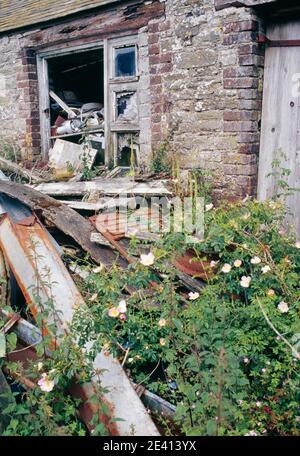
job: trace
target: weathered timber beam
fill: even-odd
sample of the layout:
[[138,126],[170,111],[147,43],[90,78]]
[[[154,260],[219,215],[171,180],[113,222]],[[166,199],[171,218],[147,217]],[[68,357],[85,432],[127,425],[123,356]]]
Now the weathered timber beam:
[[[103,247],[91,242],[91,234],[95,231],[90,221],[86,219],[69,207],[44,194],[24,185],[0,180],[0,192],[20,201],[33,210],[39,212],[46,221],[55,225],[60,231],[73,238],[82,249],[86,251],[96,263],[109,267],[117,260],[117,255],[111,249]],[[124,260],[118,258],[118,263],[123,266],[127,264]]]
[[26,179],[30,183],[37,184],[43,182],[43,179],[38,176],[34,173],[25,169],[19,165],[2,157],[0,157],[0,169],[7,172],[16,174]]
[[152,196],[170,196],[171,193],[160,180],[145,183],[141,182],[134,182],[127,178],[114,178],[110,179],[100,178],[99,179],[85,182],[65,182],[43,183],[34,188],[39,191],[48,195],[61,197],[62,196],[82,196],[87,193],[92,192],[97,192],[101,195],[110,196],[117,196],[119,195],[124,196],[128,195],[135,196],[143,195]]

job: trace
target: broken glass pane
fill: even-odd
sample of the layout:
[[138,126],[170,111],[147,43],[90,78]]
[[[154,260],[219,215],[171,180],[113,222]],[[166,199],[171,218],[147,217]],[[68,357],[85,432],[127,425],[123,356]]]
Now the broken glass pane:
[[117,121],[124,121],[137,122],[138,118],[137,97],[136,92],[121,92],[116,94],[117,106],[116,105],[117,113]]
[[132,164],[137,165],[139,148],[138,141],[138,134],[134,133],[119,133],[117,136],[117,165],[119,166],[130,167]]
[[127,46],[129,47],[115,48],[115,77],[127,77],[136,75],[136,65],[135,46]]

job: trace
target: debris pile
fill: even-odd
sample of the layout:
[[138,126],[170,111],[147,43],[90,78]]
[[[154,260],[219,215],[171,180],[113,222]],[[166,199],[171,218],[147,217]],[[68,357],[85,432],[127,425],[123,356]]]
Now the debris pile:
[[[115,177],[120,175],[122,169],[117,169],[87,181],[82,181],[83,168],[92,169],[98,150],[90,149],[82,161],[83,146],[71,143],[58,138],[50,152],[48,167],[54,171],[47,180],[36,170],[29,170],[0,157],[0,271],[3,284],[16,283],[24,298],[14,307],[19,310],[12,314],[6,312],[6,305],[11,304],[11,298],[6,285],[2,285],[0,316],[5,323],[3,332],[15,332],[22,350],[12,354],[3,352],[0,357],[25,363],[27,359],[38,359],[34,347],[40,341],[41,333],[37,323],[41,317],[35,302],[32,285],[35,281],[36,274],[47,268],[53,284],[52,296],[55,308],[59,315],[59,333],[69,334],[75,308],[88,309],[81,294],[74,283],[73,277],[76,272],[64,262],[62,255],[66,246],[73,246],[82,256],[87,255],[98,266],[109,268],[115,263],[124,269],[137,260],[128,253],[129,238],[133,236],[150,242],[158,239],[160,235],[141,229],[144,220],[156,219],[142,203],[154,197],[172,198],[173,194],[165,179],[154,179],[152,175],[140,176],[136,179],[131,176]],[[93,364],[95,370],[101,371],[101,376],[83,385],[74,380],[69,392],[74,397],[82,400],[78,413],[88,430],[92,432],[91,419],[96,414],[100,414],[99,407],[91,400],[96,382],[100,381],[106,392],[103,398],[110,412],[110,420],[102,419],[110,435],[130,435],[134,428],[134,435],[160,435],[143,403],[150,409],[172,416],[175,408],[163,399],[139,386],[135,388],[118,361],[101,351],[95,357]],[[103,120],[100,107],[94,106],[89,110],[77,113],[64,106],[70,118],[57,128],[57,133],[75,128],[82,129],[91,122]],[[186,291],[200,291],[204,285],[202,281],[191,276],[197,276],[197,263],[189,270],[189,256],[187,261],[180,259],[174,263],[180,283]],[[26,388],[36,388],[38,383],[31,379],[18,377],[18,381]],[[8,387],[5,377],[7,373],[4,368],[0,373],[0,392],[6,391]],[[40,299],[42,303],[49,299],[49,288],[41,286]],[[47,332],[51,335],[52,320],[50,315],[45,323]],[[34,243],[38,254],[33,262],[30,248]],[[7,175],[11,177],[17,175],[22,178],[22,183],[11,181]],[[30,309],[31,319],[25,320],[25,308]],[[50,94],[59,105],[64,103],[54,94]],[[128,221],[128,208],[133,222]],[[149,284],[150,288],[156,286],[156,282]],[[47,356],[51,357],[51,344]],[[83,348],[88,352],[92,346]],[[127,216],[122,212],[125,207]],[[160,223],[158,215],[156,223]]]

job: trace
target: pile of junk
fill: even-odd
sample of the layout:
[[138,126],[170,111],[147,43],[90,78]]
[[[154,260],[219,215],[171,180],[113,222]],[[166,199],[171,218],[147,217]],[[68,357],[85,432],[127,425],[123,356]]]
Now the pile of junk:
[[[151,214],[152,206],[148,204],[153,197],[171,200],[175,196],[173,179],[169,176],[150,174],[128,175],[121,166],[111,170],[98,166],[97,175],[91,174],[87,180],[84,169],[92,169],[98,152],[97,148],[89,148],[83,161],[84,146],[62,139],[66,135],[82,134],[86,130],[104,146],[104,120],[103,106],[99,103],[87,103],[71,108],[55,93],[51,91],[50,95],[56,106],[57,117],[51,134],[56,138],[47,164],[31,166],[0,156],[0,289],[1,293],[0,314],[1,327],[0,336],[13,332],[17,336],[18,346],[14,353],[0,353],[1,362],[0,377],[0,410],[1,406],[1,394],[10,389],[8,379],[14,375],[7,366],[11,360],[22,364],[38,358],[35,347],[43,337],[37,323],[40,318],[38,310],[34,305],[35,300],[33,284],[37,275],[47,268],[50,283],[54,285],[52,291],[55,311],[60,314],[59,323],[61,332],[68,332],[76,308],[88,309],[84,299],[76,284],[76,278],[85,279],[84,270],[73,266],[65,260],[65,253],[72,250],[76,258],[88,258],[95,268],[108,269],[116,264],[122,268],[126,268],[139,259],[129,254],[129,244],[133,236],[148,243],[155,242],[160,235],[149,232],[147,224],[155,215]],[[96,413],[101,419],[100,406],[91,399],[99,382],[105,390],[104,398],[111,415],[109,420],[102,418],[109,435],[135,435],[156,436],[161,434],[152,418],[157,414],[162,414],[172,420],[176,410],[175,406],[139,385],[135,385],[119,361],[106,353],[100,352],[94,358],[93,367],[102,374],[87,384],[79,384],[75,377],[69,392],[75,399],[82,399],[77,412],[89,431],[93,431],[92,420]],[[175,260],[173,264],[183,295],[187,296],[190,291],[199,292],[204,288],[207,271],[203,271],[203,264],[194,260],[192,252],[188,251],[184,256]],[[37,382],[19,375],[15,380],[25,389],[37,387]],[[40,291],[41,305],[49,299],[47,286],[42,283]],[[38,246],[38,255],[33,262],[30,247],[32,242]],[[131,221],[121,219],[129,213]],[[51,315],[45,324],[51,326]],[[157,281],[161,280],[161,275],[157,271]],[[8,305],[13,311],[7,312]]]
[[[52,91],[50,91],[50,97],[55,101],[51,105],[51,111],[58,112],[55,122],[55,126],[51,130],[51,136],[57,136],[77,133],[81,133],[85,130],[90,130],[92,129],[104,131],[104,109],[103,104],[90,102],[91,103],[84,103],[79,107],[70,107],[56,94]],[[65,112],[68,116],[67,120],[61,111]]]
[[[149,217],[149,211],[141,202],[157,197],[173,198],[174,194],[169,181],[145,176],[141,179],[122,177],[99,177],[85,182],[71,181],[46,182],[32,170],[16,169],[16,164],[0,158],[0,173],[0,257],[1,293],[0,318],[4,324],[3,333],[15,332],[18,340],[18,349],[13,353],[5,353],[3,367],[0,371],[0,395],[9,388],[8,377],[14,374],[6,370],[6,361],[16,361],[26,364],[26,360],[38,358],[34,348],[41,338],[41,332],[37,324],[39,316],[37,308],[33,308],[34,292],[32,285],[37,274],[47,268],[51,283],[55,284],[52,291],[55,309],[60,315],[60,331],[68,331],[76,307],[87,309],[84,299],[76,285],[76,277],[84,278],[84,270],[66,263],[64,252],[72,250],[79,259],[88,257],[95,267],[110,268],[116,263],[124,269],[139,259],[129,254],[129,244],[132,237],[147,241],[148,246],[160,235],[141,230],[141,219]],[[82,401],[77,412],[89,431],[94,431],[91,422],[94,415],[99,413],[99,404],[89,400],[94,394],[95,383],[100,382],[105,391],[104,399],[111,413],[110,420],[104,419],[103,423],[110,435],[131,435],[134,428],[134,435],[156,436],[161,434],[155,423],[155,414],[162,414],[172,420],[176,410],[175,406],[140,385],[136,386],[119,361],[106,353],[101,352],[94,358],[93,367],[101,372],[100,378],[93,378],[91,382],[81,385],[75,379],[68,393]],[[185,256],[174,261],[177,277],[181,285],[183,295],[187,296],[190,291],[201,292],[207,272],[200,271],[204,266],[191,261],[191,252],[187,251]],[[136,215],[126,231],[119,219],[117,226],[114,217],[123,213],[121,208],[132,204],[130,213]],[[32,379],[17,377],[23,388],[36,388],[37,384]],[[31,261],[30,245],[31,241],[38,245],[38,254],[35,262]],[[42,285],[40,301],[46,303],[48,299],[47,285]],[[15,180],[16,172],[20,172],[22,183]],[[6,311],[8,304],[15,310],[11,313]],[[162,279],[157,271],[157,281]]]

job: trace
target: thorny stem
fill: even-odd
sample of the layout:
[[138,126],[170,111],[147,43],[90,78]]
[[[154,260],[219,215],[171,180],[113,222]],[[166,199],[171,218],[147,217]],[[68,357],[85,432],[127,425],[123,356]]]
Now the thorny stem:
[[222,421],[222,398],[223,378],[223,363],[225,356],[225,351],[223,347],[222,347],[220,351],[219,360],[219,365],[220,371],[218,381],[218,390],[217,397],[218,401],[217,412],[217,430],[216,435],[218,435],[219,428]]
[[275,327],[268,317],[258,297],[257,296],[257,301],[265,319],[268,324],[271,328],[277,335],[291,350],[294,355],[297,359],[300,359],[300,354],[289,342]]
[[142,384],[149,378],[150,378],[157,369],[159,367],[161,360],[159,360],[157,364],[153,370],[140,382],[136,385],[136,387],[141,385]]

